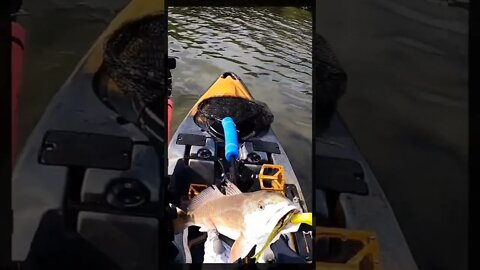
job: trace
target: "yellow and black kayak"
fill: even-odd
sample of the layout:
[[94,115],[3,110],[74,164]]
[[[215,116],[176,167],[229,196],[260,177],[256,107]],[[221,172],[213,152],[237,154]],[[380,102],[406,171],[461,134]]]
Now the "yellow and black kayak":
[[[205,91],[178,127],[171,139],[168,149],[168,174],[170,178],[170,191],[176,199],[175,204],[184,205],[200,191],[212,185],[219,185],[226,179],[234,183],[243,192],[251,192],[262,190],[279,193],[291,200],[303,213],[308,211],[300,185],[288,157],[271,127],[274,118],[266,103],[255,100],[245,85],[235,73],[225,72]],[[291,263],[312,263],[312,228],[307,226],[296,233],[292,233],[272,244],[276,262]],[[197,241],[207,235],[192,227],[176,237],[175,243],[179,250],[184,251],[179,254],[178,261],[198,263],[203,262],[204,241]],[[226,129],[225,118],[231,119],[234,124],[233,131]],[[223,241],[230,246],[233,240],[223,237]],[[229,131],[234,133],[235,141],[231,141]],[[228,158],[234,152],[236,158]]]

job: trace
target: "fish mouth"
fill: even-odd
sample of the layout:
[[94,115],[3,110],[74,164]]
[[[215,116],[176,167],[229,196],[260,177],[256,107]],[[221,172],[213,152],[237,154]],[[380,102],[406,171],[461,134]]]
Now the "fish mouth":
[[278,226],[280,223],[284,223],[290,220],[293,215],[298,213],[301,212],[296,209],[295,209],[293,210],[292,210],[288,212],[281,218],[277,224]]
[[292,209],[286,213],[280,218],[276,224],[272,233],[273,235],[275,232],[275,230],[277,230],[276,234],[281,233],[282,233],[282,231],[289,228],[290,222],[290,221],[294,215],[299,213],[301,212],[297,209]]
[[296,206],[292,205],[288,205],[288,206],[281,208],[275,212],[267,222],[267,227],[270,231],[271,230],[277,226],[278,224],[283,222],[285,218],[287,218],[291,212],[293,217],[293,214],[296,214],[301,212]]

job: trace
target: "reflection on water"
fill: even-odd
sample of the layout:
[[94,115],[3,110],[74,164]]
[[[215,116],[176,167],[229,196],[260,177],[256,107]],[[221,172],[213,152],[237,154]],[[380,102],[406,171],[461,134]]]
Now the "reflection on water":
[[173,7],[168,9],[169,23],[169,54],[177,59],[177,68],[172,71],[174,111],[172,127],[173,132],[203,92],[225,71],[235,72],[243,80],[255,98],[261,101],[267,102],[275,117],[273,128],[290,159],[296,174],[304,190],[305,197],[310,206],[311,192],[311,151],[312,117],[311,56],[312,17],[309,11],[291,7],[267,8],[225,7],[221,8],[205,7]]

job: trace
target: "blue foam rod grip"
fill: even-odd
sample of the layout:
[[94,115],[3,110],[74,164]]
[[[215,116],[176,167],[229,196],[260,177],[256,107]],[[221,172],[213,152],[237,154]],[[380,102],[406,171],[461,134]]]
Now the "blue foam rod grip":
[[232,118],[230,117],[224,117],[226,118],[222,119],[222,124],[224,132],[225,142],[225,157],[229,162],[233,158],[238,158],[239,154],[237,133],[235,124]]

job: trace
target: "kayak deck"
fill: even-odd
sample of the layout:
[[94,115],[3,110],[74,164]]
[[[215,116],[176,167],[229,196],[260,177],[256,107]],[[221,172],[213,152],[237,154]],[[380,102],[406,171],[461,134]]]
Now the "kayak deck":
[[[170,185],[169,190],[177,201],[172,202],[182,207],[186,208],[189,202],[189,191],[192,187],[216,185],[220,183],[224,177],[226,164],[222,166],[224,141],[201,127],[195,120],[198,107],[202,106],[201,102],[210,98],[240,97],[246,100],[254,100],[240,80],[236,81],[228,78],[225,73],[211,86],[193,107],[181,123],[171,138],[168,149],[168,174],[170,178]],[[238,162],[241,164],[239,174],[242,178],[253,179],[251,185],[244,188],[239,184],[239,188],[244,192],[250,192],[262,189],[257,179],[263,164],[272,164],[283,167],[284,187],[282,187],[286,197],[293,201],[296,206],[304,212],[308,211],[300,185],[290,162],[274,131],[269,127],[267,131],[240,139]],[[198,255],[203,249],[202,245],[196,245],[195,249],[186,250],[184,246],[191,246],[191,242],[202,237],[198,230],[191,228],[176,236],[175,242],[178,248],[183,251],[176,260],[180,262],[202,262],[203,255]],[[291,240],[289,244],[293,250],[295,245]],[[313,254],[301,254],[310,258]],[[225,239],[226,242],[231,244],[231,239]],[[240,129],[239,134],[240,138],[242,133]],[[307,238],[302,241],[311,241]],[[297,240],[303,240],[299,236]],[[235,74],[230,75],[235,78]],[[255,155],[255,159],[250,158]]]

